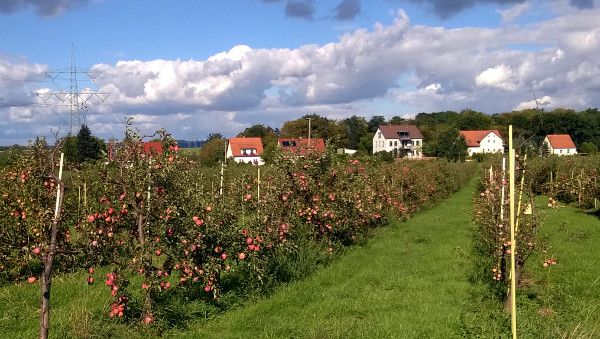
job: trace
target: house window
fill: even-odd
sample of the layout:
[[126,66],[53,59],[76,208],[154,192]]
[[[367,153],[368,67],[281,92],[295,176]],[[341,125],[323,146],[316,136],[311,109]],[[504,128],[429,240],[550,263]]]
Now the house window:
[[397,141],[394,141],[394,145],[395,147],[399,144],[398,143]]
[[378,138],[381,138],[382,137],[382,133],[380,132],[378,132]]
[[419,146],[420,145],[420,141],[418,140],[416,140],[415,143],[416,146]]
[[392,142],[390,139],[389,144],[389,146],[392,147]]
[[560,151],[559,149],[559,153],[562,154],[563,152],[562,148]]
[[296,142],[294,141],[282,141],[282,145],[285,147],[294,147],[296,146]]

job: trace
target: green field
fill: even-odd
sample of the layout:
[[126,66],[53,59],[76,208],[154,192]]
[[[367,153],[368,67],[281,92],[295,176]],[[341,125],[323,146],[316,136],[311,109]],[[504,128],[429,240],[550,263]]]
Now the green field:
[[[380,230],[363,246],[352,248],[329,265],[303,280],[279,287],[270,297],[248,299],[244,305],[207,320],[201,316],[163,334],[167,336],[193,338],[362,338],[441,338],[464,337],[494,338],[510,336],[509,316],[484,284],[474,279],[473,234],[475,227],[471,222],[472,198],[475,185],[472,183],[458,193],[406,222],[395,222],[389,227]],[[600,220],[572,207],[548,209],[540,197],[540,209],[545,217],[537,236],[546,243],[547,253],[539,253],[527,262],[525,285],[519,291],[519,333],[521,338],[600,338]],[[108,289],[100,282],[88,287],[84,283],[86,274],[80,273],[56,278],[53,290],[52,337],[149,337],[140,327],[127,326],[105,319],[108,302]],[[0,338],[34,337],[37,332],[38,284],[0,287]],[[557,259],[557,265],[545,270],[541,263],[551,256]],[[202,315],[200,305],[189,305],[196,315]],[[207,309],[206,314],[216,314]]]

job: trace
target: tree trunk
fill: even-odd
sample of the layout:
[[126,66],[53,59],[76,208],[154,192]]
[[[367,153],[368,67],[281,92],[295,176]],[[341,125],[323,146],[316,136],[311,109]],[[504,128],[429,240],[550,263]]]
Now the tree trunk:
[[[521,275],[521,265],[516,264],[515,271],[516,286],[518,287]],[[512,300],[511,293],[508,293],[504,306],[506,310],[510,312],[511,308]]]
[[60,221],[60,211],[62,207],[64,188],[62,182],[58,182],[60,186],[57,209],[52,225],[50,238],[49,250],[43,261],[44,270],[41,276],[40,286],[41,292],[40,324],[40,339],[48,339],[50,315],[50,298],[52,278],[53,262],[56,251],[56,247],[59,219]]

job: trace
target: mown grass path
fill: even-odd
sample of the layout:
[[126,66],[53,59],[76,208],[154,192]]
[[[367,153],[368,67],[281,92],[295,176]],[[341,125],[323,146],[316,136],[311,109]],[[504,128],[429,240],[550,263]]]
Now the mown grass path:
[[400,222],[379,231],[367,244],[348,253],[328,267],[319,271],[302,281],[280,288],[271,297],[226,313],[208,322],[194,324],[184,332],[171,334],[176,336],[194,338],[246,338],[250,337],[273,338],[448,338],[461,336],[461,315],[468,306],[472,286],[468,279],[472,268],[471,263],[472,230],[471,217],[474,180],[458,193],[429,210],[419,214],[407,222]]

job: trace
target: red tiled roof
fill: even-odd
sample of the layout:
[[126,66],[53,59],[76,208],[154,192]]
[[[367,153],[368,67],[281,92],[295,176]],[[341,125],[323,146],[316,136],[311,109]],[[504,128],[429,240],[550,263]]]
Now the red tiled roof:
[[479,147],[481,142],[485,137],[491,133],[493,133],[497,135],[497,136],[501,138],[501,136],[498,130],[470,130],[468,131],[460,131],[460,133],[464,138],[468,147]]
[[423,139],[423,136],[419,130],[416,125],[382,125],[378,127],[386,139],[398,139],[399,137],[398,132],[408,132],[408,137],[411,139]]
[[[263,147],[262,142],[260,137],[237,137],[235,138],[230,138],[229,142],[232,152],[233,157],[253,156],[263,156]],[[243,154],[242,151],[244,149],[256,149],[256,154]]]
[[571,138],[570,135],[566,134],[554,134],[552,135],[547,135],[547,137],[552,148],[557,149],[571,149],[576,148],[576,147]]
[[307,150],[310,149],[320,152],[325,152],[326,147],[323,138],[313,138],[309,139],[299,138],[278,138],[278,144],[281,148],[283,150],[289,151],[296,154],[303,153]]

